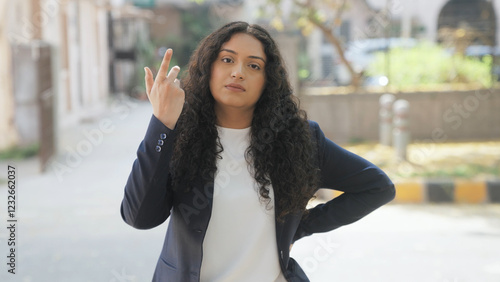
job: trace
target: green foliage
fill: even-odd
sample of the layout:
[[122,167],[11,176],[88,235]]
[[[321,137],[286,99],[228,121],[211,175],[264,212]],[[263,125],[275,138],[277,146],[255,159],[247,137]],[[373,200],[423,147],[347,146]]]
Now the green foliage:
[[[190,57],[195,50],[201,40],[206,36],[214,29],[213,26],[209,11],[208,5],[204,5],[181,11],[181,25],[182,27],[181,36],[173,35],[168,35],[155,41],[154,44],[158,47],[164,46],[162,47],[172,48],[174,52],[174,55],[171,62],[171,66],[177,65],[181,67],[181,71],[187,71],[186,66],[188,65]],[[161,63],[161,59],[160,57],[159,63]]]
[[15,146],[3,151],[0,151],[0,160],[22,159],[24,159],[37,155],[39,150],[39,146],[38,144],[34,144],[32,145],[23,147]]
[[212,32],[215,28],[212,22],[214,20],[211,16],[209,6],[206,5],[184,11],[182,12],[182,25],[183,27],[182,36],[178,42],[182,45],[181,50],[178,50],[179,60],[182,65],[187,66],[191,55],[196,49],[201,40]]
[[353,145],[365,143],[367,141],[364,138],[360,137],[352,137],[348,140],[348,144]]
[[170,67],[177,65],[181,67],[181,74],[187,71],[187,67],[191,54],[194,52],[200,41],[213,30],[209,11],[207,5],[204,5],[181,11],[182,31],[182,36],[173,35],[166,32],[164,37],[152,40],[139,37],[136,46],[137,61],[136,66],[135,85],[132,92],[138,93],[145,92],[144,67],[149,66],[155,75],[161,64],[162,58],[159,54],[159,48],[171,48],[175,51],[170,63]]
[[[486,55],[482,60],[474,58],[465,57],[460,55],[452,55],[444,49],[430,43],[422,43],[413,48],[397,48],[389,50],[390,72],[390,85],[399,89],[407,87],[424,86],[429,86],[441,84],[466,83],[479,84],[483,87],[490,87],[492,84],[491,70],[492,58]],[[387,61],[385,52],[376,53],[374,60],[367,69],[366,74],[370,76],[386,75],[386,65]]]
[[305,80],[309,78],[310,74],[309,68],[310,69],[311,68],[310,63],[309,57],[306,51],[306,45],[305,47],[302,43],[299,47],[299,51],[297,59],[298,67],[298,71],[299,79],[301,80]]
[[152,41],[147,40],[143,40],[139,39],[136,45],[136,50],[137,58],[135,76],[135,82],[132,86],[131,92],[135,95],[142,92],[145,92],[146,87],[144,78],[145,74],[143,68],[147,66],[153,69],[156,65],[158,60],[155,58],[156,52],[156,48]]

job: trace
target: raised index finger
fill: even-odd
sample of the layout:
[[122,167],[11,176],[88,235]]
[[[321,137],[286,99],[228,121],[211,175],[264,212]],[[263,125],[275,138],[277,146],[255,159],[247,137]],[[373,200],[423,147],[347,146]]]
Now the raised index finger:
[[166,77],[168,70],[169,66],[173,51],[172,49],[168,49],[165,54],[162,61],[160,68],[155,79],[155,82],[159,80],[164,80]]

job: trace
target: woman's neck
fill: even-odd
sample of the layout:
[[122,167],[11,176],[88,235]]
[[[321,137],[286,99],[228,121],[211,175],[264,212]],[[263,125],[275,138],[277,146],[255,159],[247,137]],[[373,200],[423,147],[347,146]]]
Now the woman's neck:
[[221,127],[237,129],[242,129],[250,127],[252,122],[253,114],[253,110],[243,111],[241,109],[233,108],[225,109],[221,109],[216,107],[215,111],[217,119],[217,125],[221,126]]

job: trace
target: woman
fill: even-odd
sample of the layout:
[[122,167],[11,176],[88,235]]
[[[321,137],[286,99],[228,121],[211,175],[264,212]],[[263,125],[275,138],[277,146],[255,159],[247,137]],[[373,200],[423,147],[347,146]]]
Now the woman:
[[[357,220],[393,199],[395,194],[394,186],[385,173],[369,162],[341,148],[326,138],[317,123],[307,120],[306,113],[298,108],[278,48],[268,32],[258,25],[250,25],[244,22],[233,22],[224,26],[204,39],[191,58],[188,76],[184,79],[182,89],[177,76],[180,70],[176,65],[167,73],[173,50],[167,51],[155,80],[150,69],[145,67],[147,93],[153,107],[153,114],[145,137],[139,147],[126,187],[121,209],[122,218],[133,227],[141,229],[154,228],[170,218],[164,245],[152,281],[309,281],[299,266],[289,255],[291,245],[300,238],[319,232],[326,232]],[[329,188],[344,191],[342,195],[326,203],[306,211],[306,205],[318,188]]]

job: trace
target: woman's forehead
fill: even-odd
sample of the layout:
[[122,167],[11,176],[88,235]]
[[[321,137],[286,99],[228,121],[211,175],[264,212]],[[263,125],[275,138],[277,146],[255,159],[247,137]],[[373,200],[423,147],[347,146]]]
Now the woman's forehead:
[[230,50],[238,54],[242,53],[240,54],[251,56],[256,56],[261,57],[265,59],[265,54],[262,43],[258,39],[253,36],[249,34],[243,33],[237,33],[232,35],[230,39],[221,46],[220,52]]

